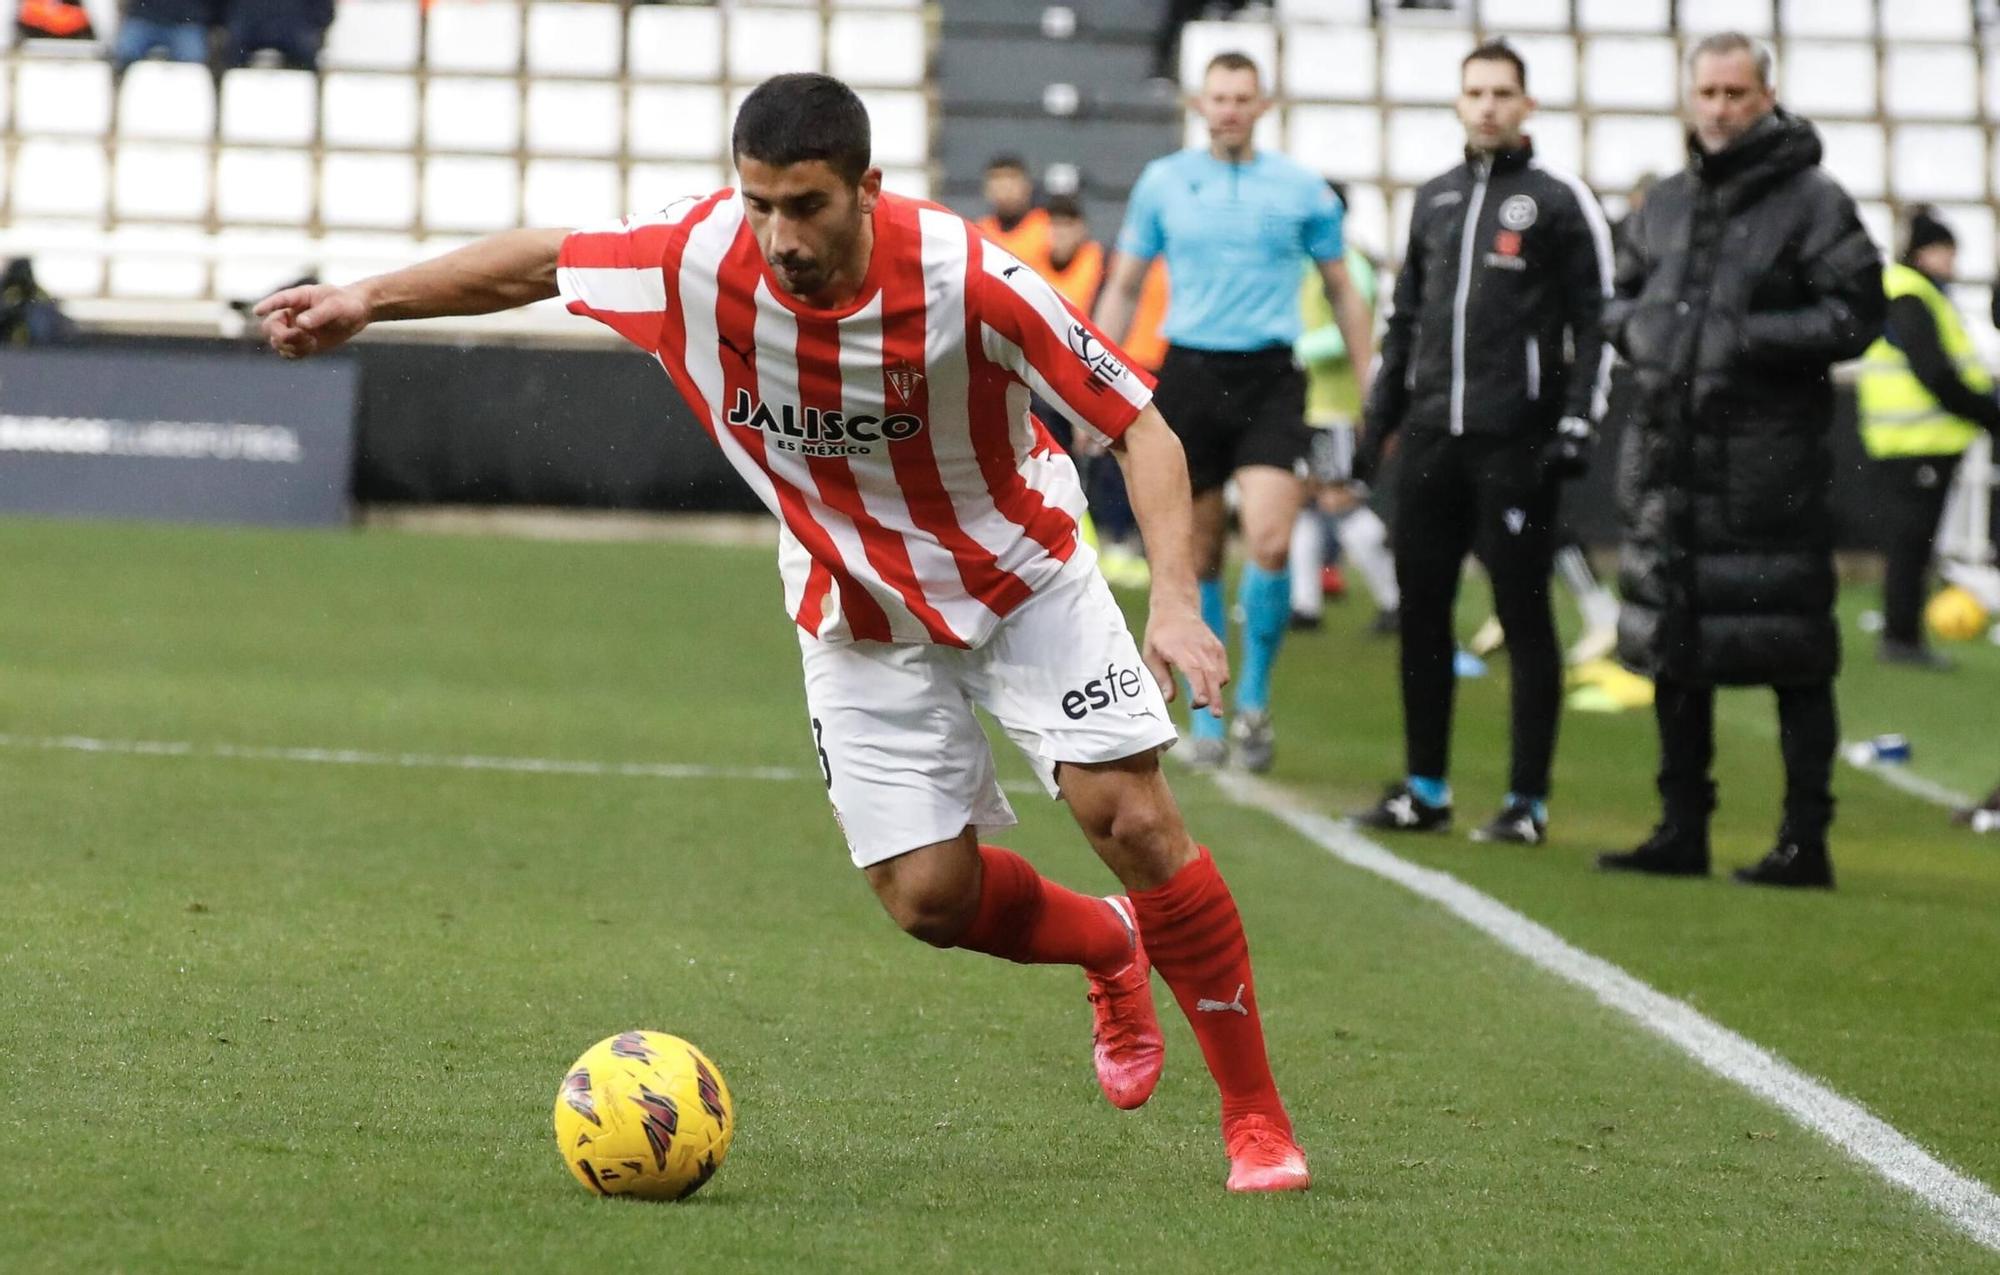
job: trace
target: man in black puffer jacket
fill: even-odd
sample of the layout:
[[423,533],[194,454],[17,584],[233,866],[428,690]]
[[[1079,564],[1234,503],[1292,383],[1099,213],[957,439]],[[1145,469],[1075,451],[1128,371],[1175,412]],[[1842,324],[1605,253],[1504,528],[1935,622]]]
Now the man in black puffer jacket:
[[1616,474],[1626,534],[1621,560],[1620,657],[1656,680],[1663,818],[1649,839],[1632,851],[1599,857],[1603,868],[1686,876],[1708,872],[1714,691],[1718,685],[1770,685],[1776,690],[1787,784],[1778,845],[1736,879],[1754,884],[1831,886],[1827,844],[1837,727],[1832,683],[1840,661],[1829,507],[1833,363],[1858,356],[1882,329],[1886,311],[1879,258],[1846,192],[1819,167],[1822,144],[1811,125],[1775,106],[1769,51],[1734,33],[1706,38],[1693,50],[1690,167],[1655,186],[1620,249],[1607,333],[1631,364],[1640,402]]

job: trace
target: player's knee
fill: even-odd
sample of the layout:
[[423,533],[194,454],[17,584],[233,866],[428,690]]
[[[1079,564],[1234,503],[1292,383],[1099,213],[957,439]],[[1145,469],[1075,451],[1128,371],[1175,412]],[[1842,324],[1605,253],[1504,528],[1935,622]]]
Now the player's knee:
[[885,910],[905,933],[935,947],[946,948],[954,946],[970,924],[977,905],[976,892],[968,892],[953,881],[932,878],[923,880],[903,880],[877,886],[877,894]]
[[1131,859],[1147,859],[1163,855],[1186,837],[1178,812],[1168,803],[1156,800],[1151,793],[1140,792],[1124,796],[1098,815],[1097,839],[1110,843]]

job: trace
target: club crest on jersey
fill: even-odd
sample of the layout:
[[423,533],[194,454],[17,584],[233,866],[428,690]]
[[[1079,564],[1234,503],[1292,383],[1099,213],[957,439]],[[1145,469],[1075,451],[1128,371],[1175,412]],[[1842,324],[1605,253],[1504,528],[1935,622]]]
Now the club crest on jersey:
[[1124,364],[1104,346],[1090,329],[1080,322],[1072,322],[1067,335],[1068,348],[1089,370],[1088,387],[1092,393],[1101,393],[1127,374]]
[[901,362],[885,370],[885,379],[900,402],[907,406],[911,404],[913,396],[924,381],[923,373],[907,362]]
[[748,390],[739,387],[724,419],[728,425],[758,430],[778,450],[811,456],[856,456],[873,454],[878,444],[904,441],[924,431],[925,421],[911,413],[895,413],[880,417],[864,414],[846,415],[839,411],[786,403],[771,405],[753,396]]

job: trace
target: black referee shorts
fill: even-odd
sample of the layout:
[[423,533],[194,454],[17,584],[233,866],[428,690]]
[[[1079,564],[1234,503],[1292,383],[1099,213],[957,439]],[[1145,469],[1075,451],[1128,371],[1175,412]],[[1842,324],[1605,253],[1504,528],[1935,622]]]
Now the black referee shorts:
[[1219,488],[1240,468],[1256,465],[1272,466],[1304,475],[1313,430],[1305,422],[1306,380],[1286,345],[1241,353],[1204,351],[1170,345],[1159,373],[1153,401],[1181,441],[1186,452],[1193,492],[1198,494]]

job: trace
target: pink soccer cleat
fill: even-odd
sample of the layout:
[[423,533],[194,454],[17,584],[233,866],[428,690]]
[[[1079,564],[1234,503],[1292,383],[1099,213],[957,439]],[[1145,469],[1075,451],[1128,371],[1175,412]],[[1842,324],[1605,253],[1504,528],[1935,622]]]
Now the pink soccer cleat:
[[1231,1122],[1225,1130],[1225,1141],[1230,1164],[1227,1189],[1235,1193],[1257,1193],[1307,1190],[1311,1180],[1305,1157],[1292,1135],[1286,1122],[1259,1114],[1246,1114]]
[[1150,978],[1151,966],[1138,935],[1129,900],[1120,895],[1105,899],[1131,934],[1133,960],[1121,970],[1109,976],[1089,975],[1089,1000],[1093,1008],[1094,1064],[1100,1087],[1113,1106],[1129,1111],[1143,1105],[1154,1092],[1163,1068],[1164,1044],[1153,1002]]

